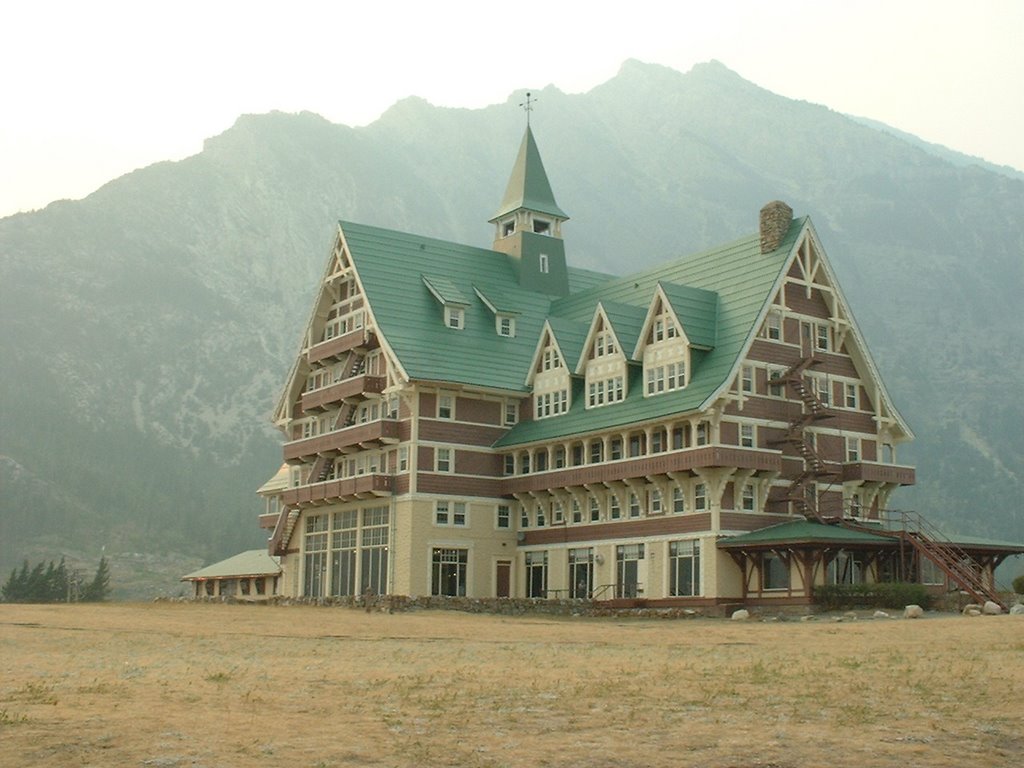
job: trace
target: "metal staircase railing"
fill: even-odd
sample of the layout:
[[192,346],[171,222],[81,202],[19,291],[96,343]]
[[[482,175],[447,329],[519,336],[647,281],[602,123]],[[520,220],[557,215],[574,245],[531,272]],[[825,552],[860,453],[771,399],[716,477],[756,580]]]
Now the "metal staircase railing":
[[1007,607],[993,584],[988,583],[981,571],[974,566],[972,558],[960,547],[945,536],[941,531],[918,512],[898,510],[880,510],[879,518],[884,526],[881,530],[873,526],[865,526],[849,521],[844,521],[846,526],[878,534],[897,536],[913,547],[920,557],[925,557],[937,567],[956,585],[981,605],[990,600],[1005,610]]

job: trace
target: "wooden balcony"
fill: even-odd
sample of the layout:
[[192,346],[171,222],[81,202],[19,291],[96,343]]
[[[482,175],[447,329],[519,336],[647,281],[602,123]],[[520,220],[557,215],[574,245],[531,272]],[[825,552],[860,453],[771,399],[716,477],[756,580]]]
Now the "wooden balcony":
[[352,478],[332,480],[285,490],[282,495],[282,504],[291,507],[298,506],[303,507],[329,503],[334,503],[374,497],[389,496],[392,492],[392,477],[388,475],[369,474]]
[[876,482],[895,484],[903,486],[914,485],[916,478],[915,468],[908,466],[867,462],[843,463],[841,477],[842,481],[853,481]]
[[385,444],[399,442],[399,421],[389,419],[354,425],[318,436],[292,441],[283,446],[284,461],[291,463],[296,463],[313,461],[318,455],[331,457],[360,450],[378,448]]
[[781,472],[782,466],[781,452],[722,446],[701,446],[618,461],[538,472],[520,476],[505,478],[502,485],[504,494],[545,490],[551,488],[582,486],[629,479],[687,472],[702,468],[724,467]]
[[326,360],[340,360],[347,352],[359,347],[374,348],[379,345],[375,333],[364,328],[360,328],[314,345],[308,351],[307,358],[310,364]]
[[258,519],[258,524],[261,529],[274,529],[280,516],[280,513],[276,513],[261,514]]
[[386,377],[359,375],[316,390],[304,392],[301,398],[301,406],[304,413],[326,410],[329,406],[348,398],[360,396],[366,394],[380,394],[386,385]]

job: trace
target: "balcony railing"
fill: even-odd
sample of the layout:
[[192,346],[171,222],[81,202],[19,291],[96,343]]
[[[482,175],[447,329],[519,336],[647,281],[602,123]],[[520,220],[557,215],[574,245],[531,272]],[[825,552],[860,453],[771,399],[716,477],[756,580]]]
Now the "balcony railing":
[[914,485],[916,478],[915,468],[908,466],[870,462],[856,462],[842,464],[841,481],[857,481],[891,483],[902,485]]
[[359,450],[376,448],[385,443],[397,443],[399,439],[399,421],[390,419],[375,421],[354,425],[313,437],[296,440],[285,444],[283,448],[284,460],[290,463],[313,461],[317,456],[337,456],[343,453],[351,453]]
[[329,359],[339,359],[347,352],[358,347],[375,348],[378,344],[375,334],[365,328],[360,328],[338,336],[332,339],[317,343],[309,349],[307,357],[310,364]]
[[286,506],[308,506],[378,496],[386,496],[392,494],[392,479],[391,475],[368,474],[351,478],[337,479],[314,484],[287,489],[282,494],[281,503]]
[[721,446],[702,446],[616,461],[543,471],[504,479],[503,488],[505,494],[545,490],[549,488],[581,486],[648,476],[663,475],[672,472],[686,472],[701,468],[730,467],[760,471],[782,471],[782,457],[780,452]]
[[301,398],[301,405],[304,412],[322,411],[346,398],[354,397],[365,394],[380,394],[386,385],[386,376],[377,376],[359,375],[315,390],[304,392]]

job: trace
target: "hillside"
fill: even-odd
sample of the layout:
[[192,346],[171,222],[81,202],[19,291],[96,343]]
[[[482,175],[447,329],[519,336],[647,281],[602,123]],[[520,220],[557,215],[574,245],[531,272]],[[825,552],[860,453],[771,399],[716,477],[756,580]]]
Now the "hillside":
[[[338,218],[487,246],[493,236],[487,221],[498,203],[523,129],[518,95],[481,110],[442,109],[410,97],[364,129],[335,125],[311,113],[244,116],[190,159],[148,167],[112,181],[88,197],[0,221],[0,574],[22,557],[58,557],[65,552],[94,562],[99,550],[169,560],[168,575],[182,562],[209,561],[261,543],[254,490],[275,471],[280,441],[267,420],[293,356]],[[573,217],[566,229],[567,255],[577,265],[623,273],[755,231],[760,205],[778,197],[813,218],[897,405],[919,437],[899,458],[918,465],[918,487],[898,494],[896,503],[925,512],[952,530],[1024,540],[1024,404],[1010,396],[1024,373],[1024,324],[1014,319],[1024,280],[1024,182],[977,166],[955,164],[906,140],[818,106],[777,97],[712,61],[685,74],[630,60],[614,79],[582,95],[543,89],[533,124],[558,201]]]

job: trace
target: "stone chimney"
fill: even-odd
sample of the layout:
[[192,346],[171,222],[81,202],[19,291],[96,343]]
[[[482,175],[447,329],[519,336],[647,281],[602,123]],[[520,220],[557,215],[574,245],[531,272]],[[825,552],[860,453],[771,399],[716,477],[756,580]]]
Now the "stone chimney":
[[794,211],[785,203],[777,200],[766,204],[760,211],[760,236],[761,252],[765,254],[775,250],[781,243],[789,228]]

